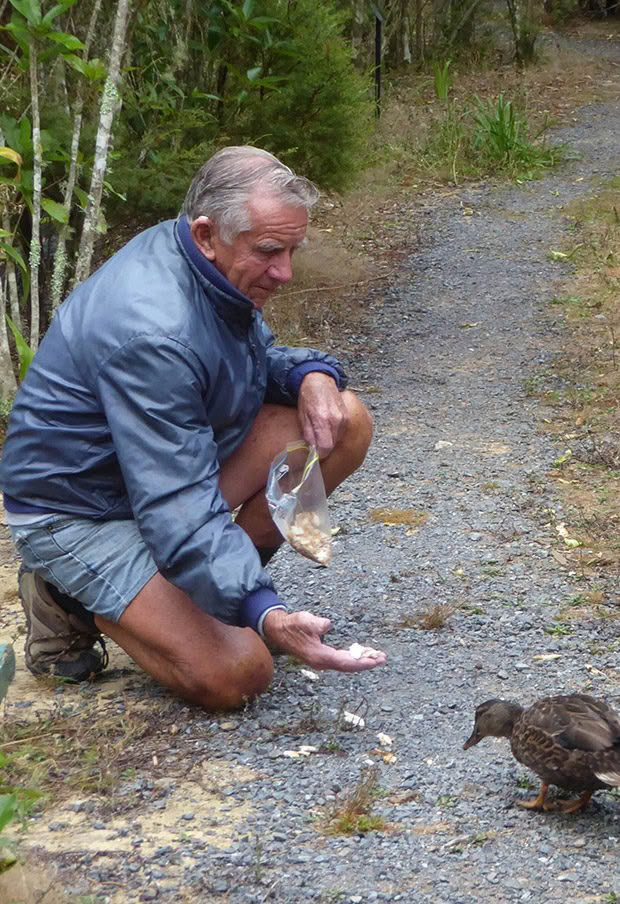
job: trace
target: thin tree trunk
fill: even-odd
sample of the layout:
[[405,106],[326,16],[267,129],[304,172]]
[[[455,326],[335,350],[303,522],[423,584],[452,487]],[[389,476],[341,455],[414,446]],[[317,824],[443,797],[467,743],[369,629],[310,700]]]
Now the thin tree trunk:
[[31,90],[33,158],[33,195],[32,228],[29,259],[30,269],[30,347],[34,353],[37,349],[39,341],[40,317],[39,284],[39,268],[41,256],[40,224],[41,220],[42,153],[39,103],[38,58],[36,40],[33,39],[29,49],[30,86]]
[[[22,327],[21,320],[21,312],[19,306],[19,295],[17,283],[15,265],[11,258],[7,256],[5,264],[6,268],[8,283],[8,298],[12,320],[21,331]],[[6,233],[13,234],[13,230],[8,210],[8,205],[3,198],[2,211],[2,228]],[[0,146],[5,146],[6,142],[1,127],[0,130]],[[4,189],[8,193],[8,186]]]
[[4,281],[0,279],[0,395],[0,399],[4,401],[9,399],[15,394],[17,387],[8,340],[7,324],[5,315],[6,311],[7,300],[4,288]]
[[402,62],[406,64],[411,64],[412,60],[410,41],[410,29],[409,6],[409,0],[401,0],[400,26],[401,34],[401,40]]
[[424,19],[423,14],[424,0],[416,0],[415,5],[415,41],[417,65],[420,66],[424,63]]
[[[10,314],[11,318],[17,327],[22,331],[21,313],[19,305],[19,294],[18,290],[15,266],[12,260],[7,256],[5,264],[7,274],[8,292],[8,300],[10,308]],[[2,227],[5,232],[12,233],[12,227],[8,213],[4,209],[2,217]],[[0,137],[0,145],[3,140]]]
[[194,0],[185,0],[185,8],[183,14],[184,24],[179,26],[176,32],[176,40],[174,50],[172,56],[172,66],[173,74],[183,72],[187,64],[189,37],[192,23],[193,7]]
[[[77,174],[77,163],[83,113],[85,80],[81,79],[78,84],[74,112],[73,130],[71,146],[71,159],[63,201],[63,205],[69,216]],[[66,266],[67,268],[66,243],[70,228],[67,222],[60,230],[54,261],[54,266],[51,284],[51,307],[52,313],[56,310],[64,294]],[[102,0],[95,0],[93,7],[85,40],[82,58],[87,61]]]
[[521,15],[520,0],[507,0],[507,4],[508,12],[514,39],[515,49],[515,61],[518,68],[523,68],[522,47],[521,24]]
[[[478,6],[481,2],[481,0],[474,0],[467,8],[451,31],[448,41],[448,48],[451,48],[462,30],[468,22]],[[511,0],[507,0],[510,4]]]
[[367,14],[365,0],[354,0],[353,5],[353,15],[351,37],[352,35],[352,45],[355,62],[359,65],[363,65],[364,55],[363,47],[364,29]]
[[89,275],[93,252],[97,226],[101,205],[101,201],[114,115],[117,109],[118,89],[120,78],[120,67],[125,45],[130,0],[119,0],[117,8],[112,45],[110,53],[108,74],[104,86],[100,110],[99,126],[96,140],[95,153],[88,204],[85,216],[73,285],[77,285]]

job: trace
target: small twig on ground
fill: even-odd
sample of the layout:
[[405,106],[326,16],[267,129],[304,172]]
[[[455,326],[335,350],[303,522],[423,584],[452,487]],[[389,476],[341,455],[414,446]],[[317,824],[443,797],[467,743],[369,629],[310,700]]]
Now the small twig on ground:
[[289,296],[313,292],[317,292],[332,291],[347,288],[353,288],[367,284],[376,281],[387,279],[390,274],[385,274],[383,275],[351,283],[319,287],[312,287],[305,289],[296,290],[279,294],[277,298],[291,297]]
[[608,328],[611,335],[611,340],[612,358],[613,368],[615,371],[617,364],[616,366],[615,343],[615,335],[614,330],[612,325],[609,325]]

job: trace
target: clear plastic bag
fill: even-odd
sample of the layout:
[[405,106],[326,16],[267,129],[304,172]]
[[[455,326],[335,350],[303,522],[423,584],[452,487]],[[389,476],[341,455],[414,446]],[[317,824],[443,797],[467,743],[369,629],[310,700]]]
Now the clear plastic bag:
[[332,560],[331,533],[325,488],[316,449],[303,441],[298,441],[290,444],[274,458],[269,473],[266,489],[266,496],[271,516],[283,536],[296,551],[322,565],[328,566]]

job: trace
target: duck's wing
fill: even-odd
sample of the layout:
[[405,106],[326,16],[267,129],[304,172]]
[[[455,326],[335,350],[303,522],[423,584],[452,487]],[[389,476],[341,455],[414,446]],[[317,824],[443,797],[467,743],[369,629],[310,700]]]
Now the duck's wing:
[[620,720],[614,711],[603,701],[584,695],[569,695],[544,698],[533,705],[524,715],[527,723],[540,729],[556,744],[567,750],[576,750],[596,752],[617,748],[620,756]]

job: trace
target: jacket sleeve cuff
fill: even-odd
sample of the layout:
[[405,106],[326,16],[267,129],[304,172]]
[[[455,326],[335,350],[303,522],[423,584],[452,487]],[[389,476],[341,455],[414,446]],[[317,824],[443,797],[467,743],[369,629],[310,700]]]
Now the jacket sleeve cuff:
[[298,395],[302,381],[307,374],[313,372],[319,372],[324,373],[332,377],[340,390],[340,378],[336,369],[327,363],[319,361],[307,361],[293,367],[289,373],[287,379],[287,389],[291,395],[296,397]]
[[268,588],[261,588],[249,594],[243,602],[239,611],[239,627],[250,627],[263,637],[263,623],[267,613],[273,609],[281,609],[286,610],[287,608],[274,591]]

